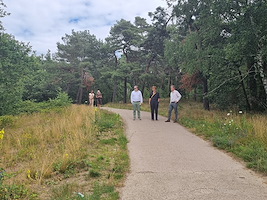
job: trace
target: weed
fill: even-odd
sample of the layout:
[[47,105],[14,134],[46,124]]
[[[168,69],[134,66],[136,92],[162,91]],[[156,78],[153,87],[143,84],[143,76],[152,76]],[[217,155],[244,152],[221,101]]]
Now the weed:
[[52,199],[55,200],[77,200],[88,199],[88,197],[84,195],[81,196],[81,193],[77,192],[79,189],[79,185],[75,184],[66,184],[62,185],[53,189],[52,194]]
[[100,177],[101,175],[101,173],[95,170],[90,170],[89,172],[89,176],[93,178]]
[[19,199],[24,200],[22,199],[29,200],[33,200],[38,199],[38,195],[37,194],[32,192],[23,185],[17,185],[11,184],[13,185],[0,185],[0,199],[3,200],[12,200]]
[[89,195],[89,200],[99,200],[103,199],[112,200],[117,200],[119,197],[119,193],[116,191],[115,190],[114,186],[110,185],[104,185],[96,184],[94,187],[94,191],[92,195],[90,197]]

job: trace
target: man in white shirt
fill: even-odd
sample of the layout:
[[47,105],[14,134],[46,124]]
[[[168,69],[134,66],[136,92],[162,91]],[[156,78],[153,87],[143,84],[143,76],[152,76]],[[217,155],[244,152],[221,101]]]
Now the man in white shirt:
[[131,102],[133,106],[133,116],[135,121],[136,117],[136,110],[138,114],[138,119],[141,120],[140,111],[141,104],[143,103],[143,97],[141,92],[138,87],[139,86],[134,86],[134,91],[132,91],[131,96]]
[[170,100],[169,111],[168,120],[165,122],[170,122],[173,108],[175,112],[175,119],[174,123],[176,123],[178,120],[178,102],[180,101],[181,97],[182,97],[180,93],[176,90],[174,85],[171,86]]

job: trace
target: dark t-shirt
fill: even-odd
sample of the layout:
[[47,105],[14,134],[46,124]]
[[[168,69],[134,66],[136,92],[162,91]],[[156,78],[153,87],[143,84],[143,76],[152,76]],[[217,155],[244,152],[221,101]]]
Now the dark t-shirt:
[[160,94],[157,92],[153,97],[153,91],[150,96],[151,100],[151,102],[158,102],[158,101],[160,98]]

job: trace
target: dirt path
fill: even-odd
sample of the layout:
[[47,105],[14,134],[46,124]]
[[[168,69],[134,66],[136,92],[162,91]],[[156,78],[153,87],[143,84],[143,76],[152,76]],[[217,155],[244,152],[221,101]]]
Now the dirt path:
[[226,154],[214,148],[207,142],[194,135],[178,124],[168,123],[163,122],[166,119],[160,116],[159,121],[150,121],[150,113],[142,112],[142,120],[132,121],[132,111],[127,110],[111,109],[107,109],[121,115],[126,123],[129,142],[128,146],[131,160],[131,171],[122,190],[122,200],[205,200],[263,200],[267,199],[267,186],[264,182],[264,180],[251,171],[247,169],[240,163],[236,161]]

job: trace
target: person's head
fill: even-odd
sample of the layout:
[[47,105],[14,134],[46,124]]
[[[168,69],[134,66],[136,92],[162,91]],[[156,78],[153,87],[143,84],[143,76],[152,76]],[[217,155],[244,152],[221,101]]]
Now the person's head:
[[170,89],[171,87],[171,91],[174,91],[176,89],[174,85],[171,85]]
[[94,90],[91,90],[91,93],[94,93]]
[[97,92],[100,93],[100,89],[98,89]]
[[139,90],[139,88],[136,84],[136,86],[134,86],[134,90],[137,91]]
[[152,91],[155,92],[157,91],[157,87],[156,86],[152,86]]

